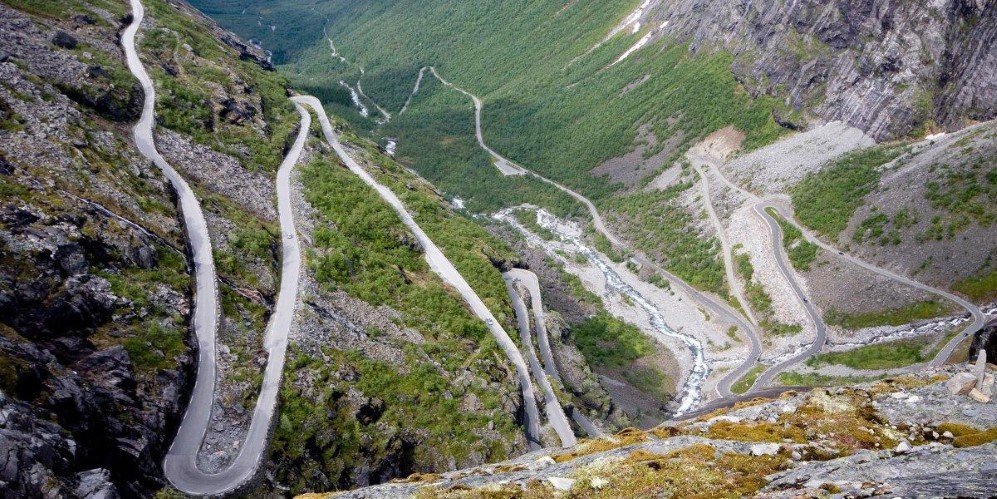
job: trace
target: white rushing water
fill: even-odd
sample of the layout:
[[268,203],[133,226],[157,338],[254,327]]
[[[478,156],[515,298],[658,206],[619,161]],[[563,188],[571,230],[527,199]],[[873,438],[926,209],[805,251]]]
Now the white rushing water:
[[[646,314],[653,330],[656,340],[665,344],[669,338],[678,340],[688,348],[693,360],[693,365],[680,392],[680,403],[675,415],[679,416],[699,405],[703,399],[702,388],[710,373],[710,368],[706,361],[702,342],[693,336],[679,332],[668,326],[662,312],[617,273],[601,254],[587,246],[582,239],[582,230],[575,224],[563,221],[543,209],[537,209],[537,223],[554,234],[571,250],[586,257],[588,261],[602,273],[606,280],[607,291],[616,293],[625,297]],[[546,241],[518,223],[512,215],[513,209],[506,209],[495,214],[494,218],[508,223],[525,235],[530,244],[542,247],[548,254],[559,261],[565,262],[551,242]]]
[[[968,323],[972,319],[967,316],[956,316],[943,319],[905,325],[875,336],[865,341],[835,342],[830,345],[832,351],[841,351],[873,344],[878,344],[946,332],[962,324]],[[988,308],[984,307],[982,311],[987,318],[997,316],[997,307]]]
[[359,114],[364,117],[369,117],[369,109],[363,104],[357,91],[352,87],[344,81],[340,80],[339,84],[349,90],[352,102],[354,106],[358,108]]

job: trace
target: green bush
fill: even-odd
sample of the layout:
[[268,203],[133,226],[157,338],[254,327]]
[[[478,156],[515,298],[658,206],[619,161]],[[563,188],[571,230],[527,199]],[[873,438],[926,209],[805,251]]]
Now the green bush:
[[854,369],[868,369],[873,370],[888,369],[907,366],[928,360],[924,351],[932,342],[924,340],[906,340],[893,342],[868,345],[847,351],[822,353],[807,360],[807,366],[819,366],[825,364],[845,365]]
[[636,365],[631,367],[624,371],[624,378],[634,387],[643,392],[651,394],[660,399],[665,398],[668,394],[668,377],[657,369],[645,366]]
[[834,238],[844,229],[857,208],[862,205],[864,197],[874,189],[880,178],[878,167],[896,158],[902,152],[900,147],[875,146],[850,153],[826,166],[820,171],[809,174],[791,190],[795,214],[799,221],[808,227],[826,236]]
[[664,193],[640,192],[614,198],[604,202],[605,207],[616,220],[623,233],[634,246],[660,259],[663,267],[695,287],[724,296],[728,294],[718,238],[712,237],[708,238],[691,228],[695,223],[694,219],[677,200],[678,193],[688,188],[689,184],[682,184]]
[[604,311],[589,318],[584,322],[574,327],[573,332],[576,344],[582,353],[591,364],[596,367],[619,368],[626,367],[638,359],[654,352],[654,345],[637,327],[619,320]]
[[747,392],[754,384],[757,378],[766,368],[766,366],[762,364],[757,364],[742,377],[735,382],[731,387],[731,392],[737,394],[742,394]]
[[782,385],[789,386],[825,387],[832,386],[850,386],[877,380],[887,376],[829,376],[813,373],[784,372],[779,375],[779,380]]
[[976,275],[965,278],[953,284],[952,289],[957,292],[964,294],[972,299],[980,302],[990,300],[997,297],[997,268],[988,272],[983,272]]
[[794,268],[800,271],[809,271],[817,256],[819,248],[814,244],[806,240],[800,229],[786,220],[781,216],[772,207],[767,207],[766,210],[771,217],[776,220],[780,227],[782,232],[782,244]]
[[892,309],[850,314],[831,309],[825,315],[825,320],[827,324],[840,326],[846,329],[859,329],[870,327],[888,325],[896,326],[910,323],[915,321],[942,316],[951,311],[950,307],[937,301],[929,300],[910,304]]

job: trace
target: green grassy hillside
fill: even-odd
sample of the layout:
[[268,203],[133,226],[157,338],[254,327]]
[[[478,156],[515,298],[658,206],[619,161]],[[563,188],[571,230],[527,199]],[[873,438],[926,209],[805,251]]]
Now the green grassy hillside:
[[[772,99],[752,99],[735,82],[730,72],[731,56],[722,52],[701,51],[693,55],[683,44],[666,39],[647,47],[617,65],[609,65],[643,34],[620,35],[584,57],[571,62],[600,40],[638,2],[632,1],[524,2],[520,1],[448,2],[437,0],[414,2],[282,2],[278,7],[263,1],[198,0],[194,3],[244,36],[258,39],[275,51],[276,61],[298,86],[311,89],[336,87],[340,78],[354,84],[358,76],[357,63],[367,69],[361,81],[367,94],[391,112],[398,112],[411,90],[420,66],[433,65],[448,79],[485,100],[484,125],[486,139],[497,151],[547,176],[569,184],[596,198],[614,192],[618,186],[587,173],[601,162],[632,149],[638,126],[648,123],[660,141],[679,133],[682,146],[729,123],[747,132],[747,148],[771,141],[781,131],[771,118]],[[461,115],[469,115],[470,101],[459,96],[432,104],[436,114],[454,126]],[[425,132],[426,116],[414,112],[397,117],[388,131],[397,135]],[[415,145],[407,152],[420,174],[431,170],[419,167],[419,152],[435,155],[430,148]],[[322,30],[327,18],[326,30],[348,63],[332,58]],[[305,21],[284,27],[277,20],[292,15]]]
[[[730,124],[746,133],[745,147],[750,149],[772,141],[784,131],[771,118],[777,103],[770,97],[753,98],[732,78],[730,53],[706,48],[692,53],[685,44],[666,36],[614,65],[614,61],[647,31],[621,34],[590,51],[639,2],[627,1],[528,2],[504,0],[471,3],[442,1],[283,2],[198,0],[194,3],[244,36],[259,40],[274,52],[275,61],[296,87],[321,97],[335,113],[376,140],[397,139],[397,158],[452,196],[462,198],[472,212],[487,212],[525,202],[545,207],[561,215],[585,215],[578,204],[560,192],[533,179],[501,176],[475,141],[471,98],[442,85],[428,71],[404,114],[399,113],[412,92],[420,68],[433,65],[445,79],[483,98],[483,131],[486,142],[498,152],[540,174],[579,190],[607,211],[621,232],[644,239],[682,239],[685,247],[694,248],[694,261],[663,254],[661,264],[700,288],[723,293],[724,283],[714,242],[687,227],[694,218],[679,208],[672,209],[669,235],[647,234],[646,220],[628,215],[634,193],[603,174],[592,175],[593,168],[642,146],[645,159],[661,153],[662,164],[640,173],[635,185],[642,185],[704,135]],[[361,99],[373,111],[375,102],[394,115],[390,122],[379,125],[377,112],[362,118],[340,81],[355,87],[359,81],[369,99]],[[668,206],[669,192],[637,193],[642,206]],[[326,34],[334,42],[339,57],[333,56]],[[293,26],[280,20],[295,18]]]

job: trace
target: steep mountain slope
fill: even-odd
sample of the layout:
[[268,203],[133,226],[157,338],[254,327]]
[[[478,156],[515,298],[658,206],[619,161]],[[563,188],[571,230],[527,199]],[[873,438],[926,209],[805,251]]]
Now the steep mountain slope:
[[645,22],[652,24],[667,22],[672,35],[688,40],[694,50],[707,50],[715,43],[734,53],[733,72],[752,94],[767,94],[785,98],[794,108],[825,121],[837,120],[860,129],[879,141],[900,137],[936,127],[954,131],[975,120],[988,120],[997,116],[997,84],[997,54],[992,48],[997,38],[997,15],[993,2],[951,1],[938,2],[830,1],[787,2],[780,0],[767,0],[744,3],[687,1],[679,2],[653,2],[660,5],[648,9]]
[[[754,96],[771,95],[789,107],[767,104],[788,127],[805,127],[809,119],[840,120],[865,131],[879,141],[938,126],[955,130],[970,121],[994,118],[996,56],[991,48],[997,37],[997,22],[991,2],[949,1],[931,4],[827,0],[801,3],[776,0],[735,4],[727,2],[534,2],[525,10],[516,1],[454,6],[446,2],[227,2],[223,0],[200,0],[195,4],[236,30],[274,50],[277,64],[286,64],[297,80],[318,87],[324,74],[351,84],[361,80],[370,99],[391,111],[399,110],[421,65],[435,65],[451,79],[492,101],[485,127],[501,151],[544,171],[558,165],[562,179],[572,178],[568,171],[593,169],[600,161],[586,149],[596,145],[600,156],[629,145],[639,124],[651,123],[662,143],[677,130],[691,131],[689,122],[667,129],[651,117],[702,120],[706,109],[696,108],[698,116],[679,116],[656,107],[673,105],[697,83],[681,79],[655,84],[666,75],[650,61],[667,59],[671,45],[686,45],[695,60],[708,61],[715,54],[726,52],[733,56],[720,65]],[[643,112],[632,116],[616,114],[612,101],[625,101]],[[602,134],[586,129],[586,113],[601,115]],[[337,64],[328,56],[327,36],[350,64]],[[580,147],[558,137],[558,129],[570,122],[572,139],[586,144]],[[298,12],[310,14],[292,27],[280,20]],[[581,113],[575,112],[575,100],[591,108]],[[616,132],[614,122],[623,117],[625,129]],[[749,148],[759,130],[749,127]],[[526,118],[544,113],[543,124]],[[630,76],[625,82],[613,81],[616,74]],[[544,132],[533,137],[523,129]],[[570,162],[556,158],[568,154]]]
[[[189,483],[217,479],[242,455],[251,474],[214,491],[263,495],[360,488],[411,476],[404,482],[357,490],[353,495],[547,495],[558,489],[584,495],[871,492],[861,481],[900,494],[919,486],[979,495],[994,485],[984,462],[994,446],[993,375],[940,367],[950,356],[991,350],[992,326],[976,335],[994,291],[994,124],[988,121],[923,141],[908,136],[993,117],[994,21],[989,3],[939,3],[928,8],[872,2],[715,5],[711,2],[340,2],[199,0],[198,5],[277,52],[242,42],[181,0],[142,0],[147,17],[129,17],[127,0],[50,3],[0,0],[0,453],[0,489],[12,496],[174,496],[160,468],[192,388],[196,358],[218,370],[217,382],[199,383],[197,413],[210,416],[202,445],[200,431],[168,454],[189,463]],[[132,128],[146,95],[121,61],[136,28],[138,55],[155,82],[155,147],[189,184],[204,213],[214,265],[205,265],[180,209],[171,183],[135,150]],[[301,276],[283,372],[273,358],[269,329],[290,243],[303,249]],[[196,350],[192,309],[207,266],[221,306],[197,307],[219,322],[217,340]],[[919,375],[835,392],[787,393],[775,402],[751,402],[719,415],[709,411],[802,385],[853,384],[901,372]],[[292,220],[284,196],[277,225],[275,175],[286,154],[291,174]],[[631,423],[646,428],[691,413],[701,420],[598,438]],[[511,286],[513,266],[536,270],[540,289]],[[292,102],[310,107],[325,128],[306,129]],[[513,302],[530,297],[535,321],[516,321]],[[885,326],[907,328],[918,337],[889,343]],[[336,114],[331,129],[319,102],[292,89],[318,94]],[[948,466],[969,466],[966,477],[934,473]],[[262,385],[280,401],[255,406]],[[266,423],[249,432],[250,417],[263,408]],[[578,433],[597,438],[564,451]],[[911,37],[895,23],[913,24],[924,37]],[[934,319],[927,334],[908,323]]]
[[[6,452],[0,476],[4,491],[26,496],[111,494],[147,496],[167,485],[160,466],[190,392],[196,355],[191,346],[192,264],[170,183],[135,150],[130,129],[141,109],[142,91],[125,67],[116,36],[130,20],[126,1],[41,6],[13,0],[3,3],[0,27],[0,108],[3,270],[0,291],[2,367],[0,445]],[[505,458],[526,450],[521,423],[523,402],[513,370],[481,323],[469,313],[463,300],[427,269],[421,246],[390,209],[315,142],[306,147],[295,210],[305,237],[307,270],[282,393],[283,409],[274,431],[270,477],[259,490],[347,487],[380,482],[415,471],[435,472]],[[221,315],[217,351],[219,377],[208,431],[197,458],[200,470],[223,470],[236,454],[247,429],[267,356],[261,341],[279,281],[279,232],[275,222],[274,175],[298,122],[283,77],[271,71],[263,53],[221,29],[182,2],[145,0],[146,16],[138,33],[138,53],[156,83],[156,147],[191,185],[205,212],[219,280]],[[434,189],[353,134],[345,134],[351,150],[383,182],[399,193],[411,211],[507,328],[513,320],[500,269],[511,265],[512,252],[469,219],[455,214]]]
[[[297,200],[309,263],[303,286],[303,306],[286,371],[281,414],[271,453],[277,483],[298,490],[317,487],[346,488],[380,482],[416,471],[437,472],[467,463],[480,463],[520,453],[527,448],[519,422],[523,405],[513,370],[483,324],[468,311],[461,300],[427,266],[420,243],[376,193],[329,156],[323,145],[314,143],[305,151],[309,158],[301,169],[301,198]],[[474,223],[452,212],[431,186],[406,171],[364,140],[344,131],[350,154],[380,181],[398,193],[429,236],[439,244],[505,325],[513,319],[498,267],[510,264],[511,253]]]
[[[3,228],[3,303],[4,445],[17,458],[6,461],[3,481],[16,494],[84,495],[106,489],[125,495],[145,495],[165,485],[159,464],[187,398],[194,360],[187,338],[191,298],[185,237],[167,181],[134,150],[129,127],[141,110],[142,90],[126,70],[116,42],[128,5],[118,2],[47,4],[11,1],[2,6],[2,86]],[[225,282],[221,292],[229,321],[225,333],[228,342],[249,347],[233,351],[249,359],[256,322],[264,320],[273,292],[272,203],[263,189],[262,173],[242,169],[250,154],[224,155],[216,139],[232,135],[273,139],[278,158],[285,134],[264,132],[269,128],[279,129],[279,111],[237,119],[222,110],[230,96],[223,90],[201,102],[219,134],[200,144],[170,130],[161,130],[161,141],[170,159],[197,180],[195,190],[212,198],[208,217]],[[275,88],[283,94],[283,78],[264,72],[251,59],[260,55],[226,34],[233,47],[214,38],[223,32],[188,9],[178,11],[159,3],[158,32],[168,36],[170,23],[199,34],[217,54],[213,62],[191,58],[207,70],[236,75],[254,95],[231,95],[231,105],[259,111],[261,95]],[[236,399],[242,391],[239,368],[227,380]],[[187,75],[186,84],[203,88],[203,75]],[[202,166],[208,164],[227,173],[223,180]]]
[[[719,129],[735,139],[724,154],[739,157],[723,168],[743,182],[760,169],[765,176],[742,185],[771,194],[793,194],[804,224],[812,224],[806,213],[832,213],[836,207],[806,199],[807,185],[846,187],[850,179],[835,174],[854,148],[858,157],[903,150],[917,136],[943,128],[956,129],[993,117],[995,96],[989,76],[996,70],[992,47],[997,21],[987,3],[945,2],[928,5],[825,1],[800,4],[771,1],[734,4],[703,2],[533,2],[526,8],[516,2],[457,4],[450,2],[234,2],[201,0],[196,5],[273,50],[275,62],[295,83],[315,91],[336,110],[471,211],[491,211],[529,202],[570,218],[589,220],[575,203],[523,171],[534,172],[590,197],[620,241],[601,228],[585,237],[607,257],[639,267],[641,277],[669,289],[658,267],[709,295],[667,307],[671,322],[700,315],[701,319],[681,323],[706,343],[714,368],[734,361],[748,337],[763,337],[767,363],[820,340],[825,323],[807,318],[811,297],[819,304],[815,311],[847,337],[861,322],[896,325],[956,312],[955,306],[870,271],[841,265],[834,252],[847,251],[917,279],[921,271],[906,262],[913,246],[901,243],[894,253],[858,247],[883,229],[872,210],[878,196],[859,191],[844,202],[861,208],[866,233],[822,252],[803,244],[787,221],[784,243],[771,245],[761,231],[769,227],[747,209],[732,230],[740,249],[723,248],[728,214],[722,214],[719,227],[708,218],[688,149]],[[962,250],[956,234],[931,244],[932,253],[969,252],[934,268],[927,282],[947,287],[965,278],[978,303],[987,285],[989,243]],[[966,214],[929,218],[976,236],[991,233],[989,221],[965,222]],[[730,319],[739,313],[731,309],[716,323],[705,301],[732,302],[741,286],[745,322]],[[833,277],[834,285],[792,292],[796,283]],[[785,249],[795,268],[778,271],[774,256]],[[775,157],[752,160],[752,151],[771,143]],[[900,238],[918,242],[921,228],[907,224]],[[896,138],[902,142],[864,151],[874,141]],[[308,11],[307,19],[292,26],[281,20]],[[980,151],[979,177],[987,175],[986,151]],[[729,331],[727,338],[715,335],[718,327]],[[757,169],[751,161],[776,164]],[[724,266],[742,262],[736,273]],[[733,210],[734,197],[722,200]]]
[[[768,1],[739,4],[700,2],[533,2],[528,8],[506,1],[454,5],[449,2],[235,2],[199,0],[196,5],[273,50],[276,63],[300,86],[314,90],[345,117],[396,149],[398,158],[477,212],[528,202],[565,214],[578,213],[577,206],[527,177],[501,175],[486,165],[493,160],[471,142],[467,100],[439,85],[424,67],[433,66],[447,80],[483,98],[482,130],[489,146],[533,171],[566,184],[597,200],[626,239],[649,253],[668,270],[701,289],[724,295],[731,284],[724,279],[718,246],[691,193],[637,190],[678,161],[685,150],[709,133],[728,125],[745,134],[743,150],[750,151],[790,131],[837,119],[880,141],[944,129],[953,130],[994,117],[997,21],[990,4],[954,1],[928,5],[832,1],[802,3]],[[292,26],[280,20],[306,12],[306,19]],[[356,106],[387,111],[363,116],[355,112]],[[646,212],[651,208],[668,222]]]
[[[891,262],[909,275],[918,275],[923,281],[950,287],[980,302],[995,300],[997,257],[991,243],[997,222],[994,199],[997,193],[997,126],[990,122],[917,144],[894,162],[876,166],[880,177],[871,187],[858,208],[847,220],[847,225],[837,236],[838,241],[880,262]],[[801,187],[795,197],[803,196],[805,188]],[[823,175],[835,175],[829,168]]]
[[[362,82],[366,95],[394,111],[406,100],[421,66],[434,66],[445,79],[482,97],[485,102],[483,129],[492,147],[514,160],[591,195],[606,194],[616,187],[587,174],[593,167],[630,149],[640,125],[648,125],[660,141],[650,147],[657,153],[669,137],[680,133],[679,144],[688,144],[714,128],[734,122],[749,133],[748,144],[765,143],[781,133],[769,113],[776,102],[766,99],[755,100],[734,89],[737,85],[729,70],[729,54],[717,51],[690,58],[684,42],[673,38],[647,48],[659,57],[633,57],[610,67],[613,60],[640,36],[627,31],[573,64],[568,64],[609,32],[635,2],[533,2],[525,10],[519,2],[491,2],[487,4],[454,4],[442,1],[365,3],[347,2],[250,4],[237,20],[230,3],[203,1],[196,4],[208,12],[229,12],[227,25],[276,49],[293,46],[299,55],[280,59],[297,85],[323,87],[326,81]],[[327,16],[326,33],[347,62],[332,58],[326,36],[311,37],[307,28],[279,42],[256,27],[258,14],[263,25],[288,30],[276,19],[306,10],[314,23]],[[431,163],[400,141],[398,155],[414,157],[414,168],[426,175]],[[451,105],[438,104],[429,109],[438,119],[468,107],[467,99]],[[398,114],[385,130],[418,128],[418,124]],[[440,187],[469,199],[458,184]],[[475,168],[453,164],[473,176]],[[328,94],[329,100],[350,103]]]

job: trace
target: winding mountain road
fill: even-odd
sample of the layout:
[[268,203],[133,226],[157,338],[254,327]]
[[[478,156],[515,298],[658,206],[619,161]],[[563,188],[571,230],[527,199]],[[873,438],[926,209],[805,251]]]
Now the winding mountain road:
[[548,376],[557,381],[562,381],[553,356],[548,332],[546,326],[539,281],[535,273],[528,270],[515,268],[505,273],[508,277],[523,284],[527,289],[530,295],[536,331],[537,343],[544,365],[544,369]]
[[430,72],[444,85],[463,94],[471,99],[474,105],[475,113],[475,134],[480,147],[490,154],[495,163],[495,165],[505,176],[526,175],[529,171],[499,154],[492,149],[484,142],[482,128],[481,119],[483,104],[480,98],[473,94],[451,83],[440,76],[435,67],[429,66]]
[[[275,306],[269,320],[263,346],[267,353],[267,360],[260,392],[253,413],[248,432],[237,456],[227,468],[215,474],[206,473],[197,468],[196,458],[210,419],[214,383],[199,383],[173,443],[164,461],[164,471],[168,479],[180,490],[189,494],[214,495],[232,491],[249,481],[257,472],[267,448],[270,428],[274,421],[288,342],[288,335],[294,318],[301,268],[300,249],[295,227],[290,197],[290,176],[304,146],[310,124],[310,116],[302,107],[296,106],[301,118],[301,127],[294,143],[279,168],[277,178],[278,216],[280,224],[282,253],[280,286]],[[200,354],[198,366],[198,378],[207,360]],[[214,361],[214,345],[212,345],[210,362]],[[207,393],[198,398],[198,389]]]
[[[656,271],[678,287],[689,297],[728,323],[734,325],[747,332],[754,346],[757,335],[752,334],[753,328],[743,317],[727,304],[694,288],[683,280],[666,270],[641,252],[627,244],[610,231],[595,205],[588,198],[564,185],[540,175],[517,164],[495,152],[484,141],[481,121],[483,104],[480,98],[442,78],[433,66],[429,66],[430,72],[443,84],[471,98],[475,109],[475,134],[480,147],[493,157],[496,167],[505,175],[528,175],[561,190],[584,205],[589,213],[595,230],[608,239],[613,246],[630,249],[638,263]],[[730,393],[730,387],[739,377],[748,372],[755,364],[758,358],[749,356],[736,370],[726,376],[718,387],[718,392],[723,396]],[[757,349],[760,353],[760,342]]]
[[277,182],[278,210],[281,230],[282,252],[282,275],[277,301],[268,323],[264,344],[268,357],[260,394],[255,407],[248,432],[237,456],[228,467],[217,473],[206,473],[197,468],[197,454],[205,435],[210,418],[216,380],[216,337],[219,313],[217,283],[208,229],[200,204],[186,181],[157,151],[153,136],[155,88],[136,51],[135,38],[144,17],[144,8],[140,0],[130,0],[132,19],[121,38],[128,68],[139,81],[144,91],[143,112],[134,129],[134,139],[139,152],[159,167],[177,192],[194,262],[195,294],[193,325],[198,344],[197,374],[191,398],[174,440],[163,462],[164,475],[179,491],[194,495],[219,495],[234,491],[249,481],[256,473],[267,445],[281,380],[289,330],[294,317],[300,269],[300,254],[290,201],[290,173],[304,147],[311,117],[299,106],[302,124],[295,141],[280,167]]
[[[973,320],[960,334],[950,340],[928,365],[940,366],[966,337],[983,327],[985,318],[981,310],[971,303],[949,292],[923,284],[866,262],[826,244],[792,218],[784,215],[777,206],[734,184],[725,177],[714,162],[705,161],[706,168],[713,168],[725,184],[755,202],[754,211],[768,225],[773,243],[777,265],[815,326],[815,339],[807,348],[793,357],[768,368],[755,381],[752,390],[764,388],[780,373],[815,354],[820,352],[827,340],[826,326],[813,304],[807,299],[786,259],[781,243],[782,232],[777,222],[764,211],[764,207],[772,207],[788,221],[801,230],[807,240],[828,251],[832,251],[845,260],[878,274],[943,297],[960,305],[969,312]],[[749,333],[753,348],[744,362],[718,382],[716,391],[723,398],[734,396],[730,390],[732,385],[746,374],[756,365],[761,353],[760,336],[751,309],[746,306],[743,294],[735,288],[735,295],[748,315],[750,323],[728,305],[695,289],[619,239],[610,231],[593,203],[580,193],[523,167],[500,155],[485,143],[482,130],[483,103],[480,98],[442,78],[433,66],[429,66],[430,71],[443,84],[471,98],[475,111],[475,134],[480,147],[491,155],[497,168],[505,175],[529,175],[555,187],[582,203],[590,213],[595,230],[607,238],[613,245],[632,250],[636,261],[657,271],[679,287],[694,300],[728,322]],[[729,280],[734,269],[729,244],[724,249],[724,260]],[[720,221],[709,202],[710,212],[714,225]],[[697,168],[706,182],[705,172]]]
[[[550,405],[561,407],[548,377],[549,373],[541,364],[534,349],[531,334],[530,320],[527,308],[522,297],[514,285],[518,280],[515,275],[507,271],[503,276],[515,313],[520,334],[520,341],[534,376],[543,393],[544,398],[545,410],[548,414],[564,415],[563,411],[551,411]],[[557,418],[549,420],[559,437],[564,447],[574,446],[577,440],[565,415],[564,419]]]
[[[753,211],[766,222],[773,231],[778,230],[779,238],[778,247],[781,247],[781,230],[776,222],[766,213],[765,208],[771,207],[780,216],[799,230],[807,241],[833,254],[845,261],[890,279],[944,298],[957,304],[969,312],[972,319],[962,333],[953,337],[926,366],[933,367],[941,367],[952,354],[954,350],[963,340],[983,327],[986,321],[986,317],[978,306],[950,292],[930,286],[867,262],[843,251],[821,240],[809,229],[796,221],[794,217],[782,212],[779,206],[771,200],[766,200],[734,183],[724,176],[716,162],[707,162],[708,168],[712,168],[725,185],[741,194],[749,200],[754,200]],[[762,374],[755,383],[755,387],[764,387],[778,372],[772,370],[782,365],[782,371],[791,366],[780,363]],[[792,285],[795,291],[800,289],[783,261],[779,267],[783,274]],[[816,317],[810,312],[813,307],[807,300],[803,302],[811,317]],[[797,294],[802,300],[802,294]],[[815,341],[820,339],[819,334]],[[812,346],[807,351],[813,350]]]
[[840,250],[816,237],[814,233],[797,222],[791,217],[781,212],[778,207],[773,205],[774,209],[785,219],[797,227],[808,241],[827,251],[837,254],[838,258],[890,279],[944,298],[955,303],[969,312],[972,319],[962,333],[953,337],[928,364],[931,368],[943,366],[955,349],[964,339],[980,330],[986,323],[986,317],[978,306],[950,292],[924,284],[920,282],[872,264]]
[[[740,321],[741,317],[737,316],[739,326],[748,336],[751,343],[749,354],[741,364],[721,379],[716,386],[716,390],[721,397],[730,397],[734,395],[731,389],[734,383],[745,376],[757,363],[761,354],[761,344],[757,321],[738,281],[734,273],[734,266],[731,246],[725,230],[715,210],[712,200],[708,178],[697,162],[707,160],[694,155],[690,155],[695,169],[702,179],[700,183],[701,193],[706,205],[707,211],[721,242],[721,248],[727,280],[733,293],[747,316],[750,324]],[[748,387],[749,393],[752,387]]]
[[783,235],[781,227],[764,209],[768,207],[775,207],[769,202],[762,201],[757,203],[753,206],[754,213],[767,223],[770,234],[775,262],[779,270],[791,287],[796,297],[804,307],[808,316],[815,328],[815,339],[807,348],[793,356],[766,369],[756,378],[755,386],[764,388],[771,384],[774,377],[797,364],[820,352],[827,341],[827,328],[818,311],[806,296],[795,277],[787,257],[782,243]]
[[[529,332],[529,319],[523,301],[508,279],[503,275],[515,314],[520,335],[520,339],[528,361],[534,376],[539,380],[544,375],[532,347]],[[541,448],[540,429],[539,418],[530,418],[525,428],[527,440],[531,450],[537,450]],[[545,403],[549,403],[553,394],[552,388],[549,392],[546,388],[550,388],[548,383],[548,387],[543,387]]]
[[[515,366],[523,396],[528,426],[539,419],[539,413],[536,406],[536,400],[527,365],[518,348],[487,307],[450,261],[414,220],[401,201],[390,189],[379,183],[351,157],[347,153],[338,139],[320,101],[313,96],[297,96],[291,98],[295,103],[311,107],[318,117],[325,139],[348,169],[376,191],[395,211],[404,224],[411,230],[424,249],[426,259],[431,269],[458,292],[467,303],[475,315],[484,321],[507,357]],[[545,407],[548,421],[567,420],[559,404],[547,404]]]
[[[543,370],[547,376],[560,382],[561,378],[553,355],[543,307],[541,292],[537,275],[531,271],[523,269],[512,269],[504,274],[508,285],[512,280],[523,284],[527,289],[530,295],[530,306],[533,310],[535,327],[534,332],[537,338],[537,343],[543,359]],[[570,412],[572,418],[585,433],[590,437],[596,438],[604,436],[604,432],[596,426],[573,405]],[[514,287],[509,285],[510,293],[518,293]],[[517,310],[517,315],[521,313]],[[519,327],[523,327],[522,322]],[[527,340],[523,340],[525,345]]]

